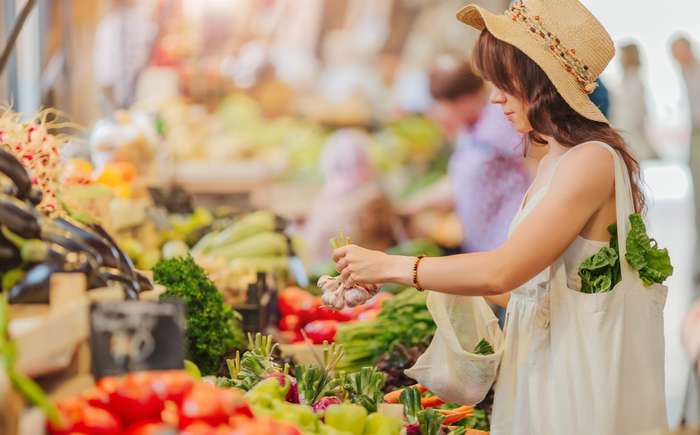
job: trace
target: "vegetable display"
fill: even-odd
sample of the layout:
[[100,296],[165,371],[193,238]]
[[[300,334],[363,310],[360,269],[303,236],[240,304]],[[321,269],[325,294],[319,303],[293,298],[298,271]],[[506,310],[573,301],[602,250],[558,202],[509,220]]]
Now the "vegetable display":
[[[640,278],[645,286],[662,283],[674,272],[667,249],[658,248],[656,241],[647,235],[646,227],[640,214],[635,213],[629,216],[630,230],[626,240],[626,252],[625,257],[629,265],[638,272]],[[602,247],[598,252],[583,261],[579,267],[578,273],[581,280],[581,293],[601,293],[611,291],[621,279],[619,256],[619,249],[617,239],[617,226],[613,224],[607,229],[611,236],[609,246]]]
[[243,347],[244,339],[240,324],[240,315],[230,307],[224,304],[223,297],[201,267],[189,256],[166,260],[162,260],[154,267],[154,278],[156,282],[166,287],[167,291],[161,295],[161,299],[174,297],[183,301],[187,310],[186,336],[187,340],[187,358],[193,361],[201,370],[204,375],[215,374],[219,368],[225,355],[234,349]]
[[0,271],[2,275],[3,289],[8,292],[10,303],[48,303],[49,287],[52,274],[62,272],[73,272],[86,274],[88,288],[98,288],[112,285],[123,289],[126,299],[137,299],[139,292],[153,288],[150,281],[136,271],[132,263],[107,232],[99,224],[84,224],[67,217],[48,217],[35,206],[41,202],[42,192],[33,187],[27,192],[27,186],[24,180],[29,178],[29,174],[19,161],[10,154],[0,154],[2,170],[10,173],[8,179],[18,183],[5,186],[6,194],[0,194],[0,222],[2,222],[0,242]]
[[344,346],[345,356],[340,365],[340,370],[356,371],[366,366],[374,366],[381,357],[399,345],[407,347],[415,346],[425,342],[427,338],[434,334],[436,326],[426,306],[426,294],[411,288],[407,288],[393,298],[383,302],[381,311],[376,319],[360,322],[340,324],[336,341]]

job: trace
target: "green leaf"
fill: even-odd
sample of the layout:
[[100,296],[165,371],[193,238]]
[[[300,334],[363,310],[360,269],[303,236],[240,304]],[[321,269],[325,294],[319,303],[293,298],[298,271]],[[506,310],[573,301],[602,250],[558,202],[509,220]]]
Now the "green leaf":
[[648,237],[645,224],[640,214],[632,214],[629,216],[630,230],[626,242],[626,247],[627,251],[625,257],[632,268],[638,271],[640,278],[645,286],[649,286],[657,283],[661,284],[673,273],[673,269],[667,249],[660,249],[657,245],[656,241]]

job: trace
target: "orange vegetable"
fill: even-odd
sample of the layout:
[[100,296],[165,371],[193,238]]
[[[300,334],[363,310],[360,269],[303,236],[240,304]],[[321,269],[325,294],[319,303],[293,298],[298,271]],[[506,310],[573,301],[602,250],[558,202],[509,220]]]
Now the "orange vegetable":
[[[384,397],[384,401],[387,403],[399,403],[399,398],[401,394],[404,389],[400,389],[387,393]],[[409,388],[417,388],[420,393],[425,393],[429,389],[419,384],[414,385]],[[432,405],[435,406],[440,406],[438,405]]]
[[421,399],[421,404],[423,408],[427,408],[436,407],[444,404],[445,403],[443,400],[436,396],[431,396],[429,397],[425,397]]

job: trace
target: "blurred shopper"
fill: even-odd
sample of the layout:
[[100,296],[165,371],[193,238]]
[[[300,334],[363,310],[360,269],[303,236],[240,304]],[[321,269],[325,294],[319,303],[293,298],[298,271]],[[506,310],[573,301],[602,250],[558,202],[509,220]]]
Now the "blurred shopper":
[[448,136],[454,141],[456,148],[449,165],[448,178],[437,183],[407,206],[408,211],[438,207],[454,207],[463,227],[465,237],[462,246],[463,252],[474,252],[494,249],[506,239],[509,226],[530,183],[530,178],[524,164],[522,135],[516,132],[499,107],[488,102],[489,89],[467,62],[439,69],[431,73],[430,90],[436,104],[432,114],[442,125]]
[[102,106],[105,113],[110,113],[117,109],[129,108],[133,102],[137,80],[140,72],[147,65],[153,40],[156,34],[156,27],[150,18],[142,3],[134,0],[112,0],[110,10],[98,24],[94,48],[94,61],[95,77],[101,92]]
[[645,126],[647,114],[645,88],[640,75],[641,59],[638,45],[631,43],[621,47],[619,59],[623,70],[623,76],[620,87],[614,95],[613,105],[611,115],[611,121],[615,128],[619,129],[624,138],[640,160],[657,159],[657,155],[647,137]]
[[[689,153],[689,165],[693,180],[694,203],[695,209],[696,249],[697,255],[700,238],[700,63],[694,53],[690,41],[684,37],[680,37],[672,42],[672,54],[679,66],[685,82],[690,112],[691,128],[691,133]],[[694,279],[696,283],[700,283],[700,256],[695,255],[695,264]]]
[[377,183],[368,152],[370,136],[362,130],[343,129],[330,136],[322,153],[320,163],[325,182],[321,192],[312,205],[303,231],[305,238],[309,244],[309,250],[315,256],[314,263],[322,262],[330,259],[331,249],[329,241],[341,231],[352,239],[353,243],[362,243],[379,250],[384,250],[394,245],[393,226],[395,222],[394,213],[388,200]]

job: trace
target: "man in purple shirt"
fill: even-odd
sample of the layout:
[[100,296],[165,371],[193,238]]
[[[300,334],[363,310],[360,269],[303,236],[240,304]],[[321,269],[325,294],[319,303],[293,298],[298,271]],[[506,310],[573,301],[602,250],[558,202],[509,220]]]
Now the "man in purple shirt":
[[436,102],[433,113],[455,145],[455,151],[450,159],[448,177],[435,185],[409,205],[409,209],[441,208],[453,206],[462,225],[464,234],[462,248],[464,252],[484,251],[494,249],[506,239],[510,223],[517,211],[531,180],[524,156],[522,135],[516,132],[499,107],[488,102],[489,89],[480,77],[474,73],[467,62],[450,67],[437,70],[431,74],[430,83],[431,93]]

